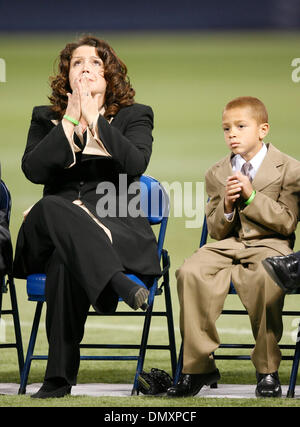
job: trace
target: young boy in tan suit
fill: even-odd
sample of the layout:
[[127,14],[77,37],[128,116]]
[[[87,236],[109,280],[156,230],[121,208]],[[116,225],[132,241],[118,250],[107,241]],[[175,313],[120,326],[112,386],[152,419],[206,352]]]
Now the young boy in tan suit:
[[284,299],[284,293],[273,281],[263,268],[261,261],[267,257],[278,255],[286,255],[292,252],[299,212],[300,162],[282,153],[272,145],[262,142],[269,132],[268,115],[265,106],[259,99],[251,97],[239,97],[226,104],[222,117],[225,140],[231,153],[208,170],[205,178],[209,201],[206,207],[207,222],[209,234],[216,242],[208,243],[194,253],[176,273],[180,306],[180,326],[184,344],[183,349],[183,374],[177,385],[168,389],[168,395],[172,397],[196,395],[203,385],[215,383],[220,377],[212,355],[220,343],[215,323],[221,312],[232,281],[241,300],[248,312],[256,344],[250,357],[256,369],[257,382],[256,395],[267,397],[281,397],[281,389],[278,373],[281,355],[278,343],[282,334],[282,311]]

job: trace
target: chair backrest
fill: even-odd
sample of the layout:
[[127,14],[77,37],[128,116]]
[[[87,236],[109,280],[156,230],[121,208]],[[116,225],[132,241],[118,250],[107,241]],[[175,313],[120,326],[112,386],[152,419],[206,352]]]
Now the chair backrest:
[[140,176],[141,198],[141,208],[148,220],[151,225],[160,224],[160,229],[158,239],[158,253],[159,257],[160,257],[163,246],[168,218],[169,216],[169,198],[165,190],[158,180],[152,177],[145,175]]
[[0,210],[4,211],[8,223],[9,223],[11,210],[11,196],[9,191],[4,182],[1,179],[0,184]]
[[169,198],[165,190],[161,184],[155,178],[145,175],[140,176],[141,196],[141,208],[147,217],[151,225],[161,223],[164,218],[169,216]]
[[205,243],[206,245],[208,235],[208,231],[207,224],[206,215],[204,215],[204,217],[202,229],[200,241],[200,246],[199,244],[200,249]]

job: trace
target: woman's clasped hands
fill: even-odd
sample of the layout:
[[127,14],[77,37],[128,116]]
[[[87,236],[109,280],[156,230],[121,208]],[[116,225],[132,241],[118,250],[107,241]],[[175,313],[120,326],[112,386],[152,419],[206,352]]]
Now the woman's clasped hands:
[[89,86],[89,80],[87,74],[83,73],[80,79],[75,79],[75,86],[72,93],[67,93],[68,99],[68,103],[66,111],[66,115],[71,117],[77,121],[80,121],[83,127],[92,126],[94,122],[97,118],[99,114],[99,110],[101,107],[101,94],[97,93],[98,94],[93,95]]

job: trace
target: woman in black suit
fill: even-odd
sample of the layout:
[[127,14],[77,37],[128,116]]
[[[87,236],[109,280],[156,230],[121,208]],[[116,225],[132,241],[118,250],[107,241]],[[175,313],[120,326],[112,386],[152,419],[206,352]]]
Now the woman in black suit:
[[43,198],[32,207],[21,227],[18,237],[14,267],[15,277],[23,278],[32,273],[46,273],[46,327],[49,344],[48,363],[43,387],[32,397],[60,397],[70,393],[71,386],[75,384],[80,361],[79,344],[83,336],[85,322],[90,304],[99,312],[113,312],[116,308],[119,295],[132,309],[145,308],[148,291],[131,281],[124,273],[131,272],[147,281],[160,274],[160,270],[155,237],[147,220],[143,215],[130,212],[129,206],[136,194],[128,194],[128,189],[146,169],[150,159],[152,148],[153,113],[151,108],[134,102],[135,93],[129,82],[126,67],[107,43],[94,37],[88,36],[66,46],[60,54],[59,74],[51,80],[51,106],[34,107],[25,151],[22,161],[22,168],[27,178],[35,183],[44,185]]

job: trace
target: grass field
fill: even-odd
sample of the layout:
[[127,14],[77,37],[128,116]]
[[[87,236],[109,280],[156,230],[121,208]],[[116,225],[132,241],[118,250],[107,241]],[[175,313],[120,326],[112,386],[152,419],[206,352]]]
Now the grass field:
[[[256,96],[264,101],[269,111],[271,130],[267,140],[292,156],[300,159],[300,122],[299,118],[300,86],[292,81],[292,59],[299,56],[300,34],[276,33],[197,33],[158,34],[146,33],[142,34],[98,34],[111,43],[128,67],[129,75],[137,93],[136,100],[152,106],[155,114],[154,146],[152,158],[147,172],[162,181],[172,182],[203,182],[206,169],[227,153],[221,129],[221,111],[225,104],[234,97],[244,95]],[[27,181],[23,175],[20,166],[33,106],[46,104],[49,91],[48,76],[53,73],[53,65],[58,53],[68,41],[73,40],[76,35],[10,35],[0,34],[0,57],[6,61],[6,83],[0,83],[0,127],[2,176],[12,193],[13,207],[11,222],[11,232],[14,243],[22,220],[22,212],[41,197],[42,188]],[[274,401],[222,401],[207,399],[190,399],[174,402],[164,399],[152,399],[143,397],[115,399],[78,398],[72,397],[44,404],[68,406],[179,406],[297,405],[297,401],[281,399]],[[171,280],[177,344],[181,344],[178,327],[178,306],[174,271],[198,247],[201,229],[186,228],[186,216],[176,217],[172,211],[168,227],[166,244],[171,257]],[[82,362],[77,382],[131,382],[134,374],[135,363]],[[138,329],[138,325],[96,318],[88,321],[85,340],[129,340]],[[230,362],[220,361],[218,365],[224,383],[255,383],[254,369],[250,362]],[[218,322],[222,341],[227,342],[237,338],[249,343],[252,339],[248,319],[222,318]],[[17,280],[17,289],[25,351],[26,350],[35,304],[26,301],[25,281]],[[0,382],[18,382],[17,358],[14,350],[0,350]],[[168,354],[148,352],[145,369],[156,367],[170,371]],[[35,404],[26,396],[0,396],[0,406],[27,406]],[[45,366],[45,362],[33,362],[29,382],[42,382]],[[166,336],[165,325],[155,320],[150,342],[162,342]],[[290,318],[285,323],[284,341],[293,344],[292,334],[296,328],[295,320]],[[281,383],[287,384],[291,365],[283,361],[280,370]],[[45,353],[47,348],[44,326],[40,325],[41,332],[37,345],[39,351]],[[299,297],[288,297],[286,307],[296,309],[299,305]],[[226,305],[241,307],[236,297],[228,297]],[[8,318],[6,323],[7,341],[13,334],[12,326]],[[300,237],[296,242],[296,249],[300,249]]]

